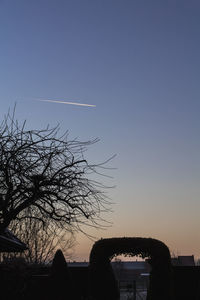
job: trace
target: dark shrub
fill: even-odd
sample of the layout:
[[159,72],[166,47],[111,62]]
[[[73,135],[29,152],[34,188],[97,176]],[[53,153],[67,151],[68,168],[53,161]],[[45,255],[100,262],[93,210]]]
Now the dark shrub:
[[149,291],[147,299],[150,300],[167,300],[171,299],[171,260],[168,247],[160,241],[155,239],[135,237],[136,238],[120,238],[102,239],[96,242],[93,247],[90,254],[89,277],[90,275],[90,288],[93,299],[98,300],[115,300],[119,299],[119,293],[117,285],[110,261],[115,255],[127,254],[131,256],[139,255],[144,258],[149,256],[152,268]]
[[61,250],[60,249],[56,251],[52,264],[51,269],[51,276],[57,278],[64,278],[69,279],[69,277],[70,277],[67,263]]
[[65,259],[61,250],[58,250],[55,255],[53,261],[52,265],[49,269],[45,268],[43,273],[43,268],[36,268],[36,270],[32,271],[32,276],[28,279],[26,293],[26,298],[22,300],[61,300],[72,299],[72,287],[71,278],[67,263]]
[[72,299],[73,295],[73,291],[72,282],[69,269],[67,263],[61,250],[57,250],[57,251],[54,257],[50,273],[50,282],[48,294],[50,299],[64,300],[68,299]]

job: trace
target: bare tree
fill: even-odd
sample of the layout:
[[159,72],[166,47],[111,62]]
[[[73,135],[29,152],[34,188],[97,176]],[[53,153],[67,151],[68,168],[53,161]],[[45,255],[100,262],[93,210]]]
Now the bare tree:
[[28,249],[21,253],[3,253],[2,258],[3,260],[16,257],[24,258],[26,262],[30,263],[39,264],[50,262],[53,258],[57,249],[61,249],[65,257],[69,259],[73,257],[73,252],[75,244],[75,237],[73,232],[67,232],[62,229],[57,227],[56,224],[52,223],[50,219],[45,220],[45,227],[43,226],[43,222],[41,222],[36,219],[28,216],[33,213],[29,208],[21,212],[24,216],[23,220],[20,222],[16,219],[11,222],[9,227],[11,231],[27,245]]
[[44,224],[49,217],[55,225],[62,228],[81,230],[81,225],[86,224],[93,226],[99,226],[100,217],[101,212],[109,209],[109,202],[105,196],[103,185],[92,178],[91,174],[99,174],[99,169],[104,168],[104,164],[89,164],[85,158],[84,153],[90,145],[94,144],[97,140],[81,142],[76,139],[69,141],[67,132],[59,137],[59,125],[52,129],[48,127],[42,130],[26,130],[26,123],[21,124],[12,116],[8,113],[5,117],[0,127],[0,233],[14,220],[22,220],[27,217],[22,212],[30,207],[31,211],[27,218],[35,219]]

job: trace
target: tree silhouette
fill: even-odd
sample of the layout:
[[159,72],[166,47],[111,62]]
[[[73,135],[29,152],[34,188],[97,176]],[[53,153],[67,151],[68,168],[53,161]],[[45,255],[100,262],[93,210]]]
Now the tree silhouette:
[[24,258],[26,262],[31,263],[38,264],[42,264],[50,262],[53,258],[57,249],[61,249],[66,258],[71,258],[74,251],[75,241],[75,235],[71,232],[65,230],[53,224],[50,218],[45,219],[45,226],[44,228],[43,223],[34,218],[30,218],[31,210],[25,209],[19,214],[23,214],[24,218],[20,222],[16,219],[10,222],[9,228],[13,234],[26,244],[27,248],[24,252],[6,253],[1,253],[0,256],[1,260],[17,258]]
[[[25,121],[22,125],[15,119],[14,112],[12,116],[8,111],[0,127],[0,233],[9,226],[10,222],[15,219],[20,220],[24,218],[33,218],[45,223],[45,219],[50,218],[55,225],[76,230],[81,229],[81,224],[87,224],[91,226],[99,226],[100,216],[101,210],[105,211],[109,210],[109,203],[102,189],[104,186],[92,178],[91,174],[99,174],[99,168],[104,167],[105,162],[101,164],[89,164],[84,155],[87,147],[97,142],[97,139],[84,142],[76,140],[68,140],[68,131],[59,136],[59,126],[52,128],[47,127],[41,130],[27,130]],[[21,212],[28,208],[32,212],[25,216]]]

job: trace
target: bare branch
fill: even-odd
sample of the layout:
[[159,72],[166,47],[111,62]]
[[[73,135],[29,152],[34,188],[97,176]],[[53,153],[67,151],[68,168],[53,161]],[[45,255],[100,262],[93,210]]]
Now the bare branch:
[[97,142],[97,139],[89,141],[83,142],[76,140],[68,140],[68,132],[59,136],[59,125],[53,128],[47,127],[41,130],[27,130],[25,121],[21,126],[12,114],[8,112],[0,126],[0,229],[2,232],[10,223],[14,219],[22,220],[24,216],[21,212],[29,208],[34,213],[32,217],[44,223],[49,218],[60,227],[65,226],[69,230],[69,226],[75,230],[80,230],[80,227],[83,223],[94,227],[103,225],[100,217],[101,211],[109,211],[110,203],[104,194],[105,186],[92,178],[91,174],[98,175],[103,175],[98,170],[106,168],[105,163],[109,162],[109,160],[102,164],[90,164],[84,157],[84,153],[89,146]]

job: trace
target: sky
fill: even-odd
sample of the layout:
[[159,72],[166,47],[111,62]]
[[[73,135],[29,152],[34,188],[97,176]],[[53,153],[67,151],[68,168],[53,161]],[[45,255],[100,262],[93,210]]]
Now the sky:
[[[0,119],[17,103],[16,116],[19,120],[27,120],[27,126],[36,129],[44,128],[48,124],[54,126],[59,123],[62,131],[69,130],[70,137],[76,137],[83,141],[99,137],[100,141],[89,149],[86,155],[89,161],[97,163],[105,160],[116,153],[116,157],[108,165],[115,169],[105,171],[111,178],[99,178],[104,184],[116,187],[108,190],[108,195],[113,203],[111,212],[102,216],[113,224],[105,230],[87,229],[96,239],[110,237],[133,236],[150,237],[160,239],[176,254],[200,256],[200,240],[199,236],[200,222],[200,115],[200,2],[196,0],[150,0],[39,0],[29,1],[25,0],[11,1],[0,0]],[[93,242],[82,234],[78,234],[74,256],[75,260],[88,260]],[[93,106],[82,106],[44,101],[38,100],[46,100],[87,104]]]

